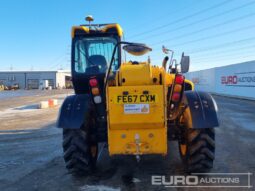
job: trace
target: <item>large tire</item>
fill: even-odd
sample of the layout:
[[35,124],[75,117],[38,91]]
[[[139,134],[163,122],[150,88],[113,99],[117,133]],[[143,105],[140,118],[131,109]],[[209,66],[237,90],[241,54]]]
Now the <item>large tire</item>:
[[97,145],[93,145],[96,149],[96,154],[92,155],[91,149],[92,145],[90,143],[88,135],[86,132],[80,129],[64,129],[63,132],[63,144],[64,158],[66,166],[66,167],[69,171],[70,172],[75,175],[86,175],[88,174],[95,168],[97,155]]
[[179,142],[179,149],[181,157],[185,166],[185,168],[186,172],[190,173],[195,172],[206,172],[212,168],[215,155],[215,133],[214,129],[209,128],[211,129],[187,129],[184,133],[184,138],[183,142]]

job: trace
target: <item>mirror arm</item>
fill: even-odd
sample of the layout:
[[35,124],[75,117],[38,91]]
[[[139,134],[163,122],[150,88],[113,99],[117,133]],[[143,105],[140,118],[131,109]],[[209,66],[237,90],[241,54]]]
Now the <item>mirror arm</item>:
[[106,92],[106,90],[105,92],[106,88],[107,84],[110,72],[111,72],[111,68],[113,63],[115,54],[117,49],[120,44],[120,42],[118,42],[115,46],[113,51],[110,63],[106,74],[104,86],[104,96]]
[[[114,57],[118,47],[122,44],[132,45],[136,43],[127,42],[123,41],[122,41],[120,42],[119,42],[115,45],[112,55],[108,70],[107,71],[105,79],[104,88],[104,92],[107,92],[105,91],[106,89],[106,85],[107,87],[108,80],[111,70],[114,59]],[[104,95],[106,95],[105,93]]]

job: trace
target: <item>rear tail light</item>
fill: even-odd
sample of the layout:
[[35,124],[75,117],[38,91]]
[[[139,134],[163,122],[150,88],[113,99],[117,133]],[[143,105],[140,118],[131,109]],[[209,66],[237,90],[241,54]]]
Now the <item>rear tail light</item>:
[[91,90],[93,95],[99,95],[99,88],[97,87],[93,87]]
[[183,84],[184,80],[184,76],[180,75],[176,75],[175,79],[175,83],[178,84]]
[[174,102],[178,102],[180,98],[180,93],[174,92],[172,96],[172,101]]
[[174,110],[178,107],[181,100],[180,101],[181,97],[182,92],[183,94],[183,89],[185,77],[183,75],[177,74],[175,77],[173,89],[171,99],[169,100],[173,103],[168,103],[171,104],[170,107],[172,114],[171,112],[170,117],[174,116],[173,115]]
[[182,85],[178,84],[177,83],[174,87],[174,92],[181,92],[182,90]]
[[90,86],[93,87],[97,86],[98,85],[98,81],[94,78],[92,79],[90,79],[89,82]]

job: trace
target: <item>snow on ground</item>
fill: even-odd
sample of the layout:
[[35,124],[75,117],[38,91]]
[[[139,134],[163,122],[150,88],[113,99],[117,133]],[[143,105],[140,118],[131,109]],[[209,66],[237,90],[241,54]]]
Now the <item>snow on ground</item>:
[[120,191],[120,188],[114,188],[102,185],[85,185],[84,187],[83,185],[80,189],[80,191]]

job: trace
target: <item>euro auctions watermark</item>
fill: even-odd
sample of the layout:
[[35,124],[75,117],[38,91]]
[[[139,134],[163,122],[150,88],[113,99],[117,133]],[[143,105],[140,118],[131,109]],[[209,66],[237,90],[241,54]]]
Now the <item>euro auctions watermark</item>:
[[175,187],[200,187],[227,188],[252,188],[253,186],[251,182],[251,181],[253,174],[251,173],[193,173],[189,175],[172,175],[168,176],[158,175],[153,175],[151,178],[151,184],[154,186]]

